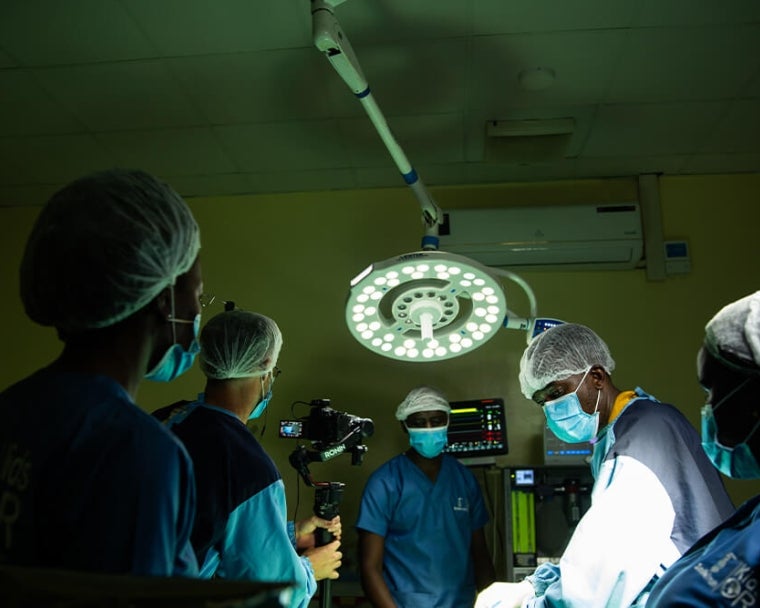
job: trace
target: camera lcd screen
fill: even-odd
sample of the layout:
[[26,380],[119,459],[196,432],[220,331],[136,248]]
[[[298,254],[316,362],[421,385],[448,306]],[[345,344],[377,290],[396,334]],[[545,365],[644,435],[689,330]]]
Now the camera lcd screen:
[[449,418],[448,441],[446,452],[458,458],[491,457],[508,453],[505,412],[503,399],[498,398],[484,399],[450,402],[451,410]]
[[286,438],[301,438],[303,435],[303,422],[298,420],[281,420],[280,425],[279,436]]

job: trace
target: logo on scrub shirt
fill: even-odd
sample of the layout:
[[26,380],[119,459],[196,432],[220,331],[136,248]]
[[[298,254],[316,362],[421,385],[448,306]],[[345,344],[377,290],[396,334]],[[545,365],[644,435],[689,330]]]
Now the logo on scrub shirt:
[[465,497],[457,497],[456,502],[453,507],[454,511],[460,511],[469,512],[469,505]]
[[758,584],[753,568],[741,559],[734,552],[729,552],[711,566],[708,567],[702,563],[697,564],[694,569],[704,580],[713,591],[722,597],[732,600],[731,606],[756,606]]

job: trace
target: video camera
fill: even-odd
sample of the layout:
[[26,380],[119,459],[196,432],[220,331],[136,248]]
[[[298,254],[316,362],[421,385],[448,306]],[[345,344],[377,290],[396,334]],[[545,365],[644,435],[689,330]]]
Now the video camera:
[[360,465],[367,448],[363,443],[363,439],[374,434],[374,424],[372,420],[337,411],[331,408],[329,399],[316,399],[307,404],[312,408],[307,416],[296,419],[280,421],[279,434],[280,438],[303,439],[311,441],[310,449],[300,444],[290,456],[290,463],[301,475],[306,483],[313,486],[317,485],[311,477],[308,466],[312,462],[323,462],[344,453],[351,453],[353,465]]
[[331,408],[329,399],[317,399],[310,402],[311,410],[308,416],[292,420],[280,420],[279,437],[311,440],[315,448],[326,447],[346,442],[355,437],[356,443],[360,443],[362,439],[372,435],[374,431],[374,424],[372,420],[337,411]]

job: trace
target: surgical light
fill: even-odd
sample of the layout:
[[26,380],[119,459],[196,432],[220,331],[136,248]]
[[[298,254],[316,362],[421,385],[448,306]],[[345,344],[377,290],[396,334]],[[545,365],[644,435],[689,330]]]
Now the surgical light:
[[421,251],[404,254],[370,266],[351,281],[346,312],[346,321],[352,334],[361,344],[380,355],[404,361],[428,361],[452,358],[473,350],[493,337],[501,326],[507,312],[506,299],[499,283],[486,268],[468,258],[440,251]]
[[[345,315],[350,332],[361,344],[380,355],[404,361],[436,361],[455,357],[473,350],[492,338],[501,327],[525,330],[529,341],[537,330],[536,303],[532,290],[520,277],[508,271],[486,267],[471,259],[438,250],[438,227],[443,221],[443,214],[398,144],[373,96],[349,41],[334,15],[333,8],[346,0],[311,0],[314,43],[359,100],[403,177],[420,204],[426,229],[421,251],[407,253],[369,266],[351,281]],[[531,314],[529,318],[518,317],[509,311],[499,275],[517,282],[525,291],[530,301]]]

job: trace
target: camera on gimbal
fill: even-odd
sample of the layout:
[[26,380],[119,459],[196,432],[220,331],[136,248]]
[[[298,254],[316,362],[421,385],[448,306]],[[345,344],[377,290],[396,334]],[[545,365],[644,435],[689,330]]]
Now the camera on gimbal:
[[292,420],[280,420],[279,437],[286,438],[304,439],[312,441],[313,448],[320,450],[331,448],[338,451],[328,456],[336,455],[352,447],[361,443],[362,439],[372,435],[374,431],[374,425],[373,420],[337,411],[331,408],[329,399],[320,399],[309,402],[311,409],[308,416]]

